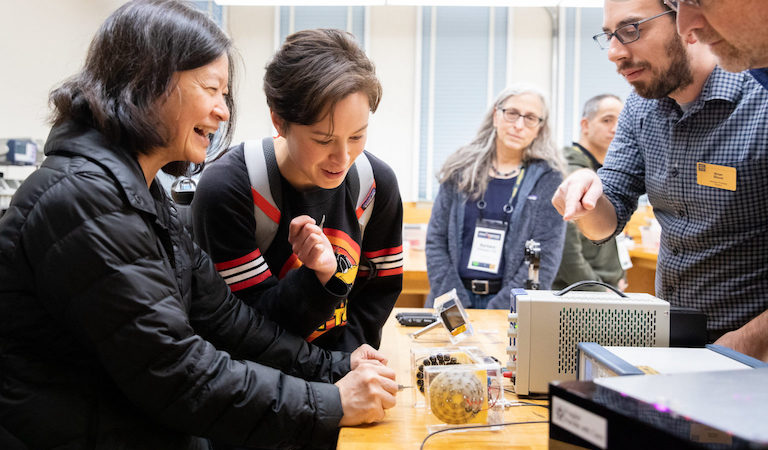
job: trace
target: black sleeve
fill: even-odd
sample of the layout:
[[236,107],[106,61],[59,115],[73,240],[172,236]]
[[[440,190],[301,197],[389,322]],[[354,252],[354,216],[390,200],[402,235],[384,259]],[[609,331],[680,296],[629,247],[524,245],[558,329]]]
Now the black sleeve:
[[194,281],[193,300],[190,321],[194,329],[218,348],[228,351],[233,358],[250,360],[276,368],[287,374],[310,380],[331,383],[336,382],[350,370],[349,354],[344,352],[326,352],[308,343],[303,339],[286,331],[257,311],[252,310],[231,293],[226,284],[222,282],[208,256],[195,245],[190,243],[193,247],[194,262],[193,277]]
[[[276,273],[281,268],[270,268],[262,256],[266,249],[259,249],[255,235],[257,224],[254,215],[254,203],[241,145],[231,149],[221,158],[206,168],[198,184],[192,206],[195,238],[212,259],[216,268],[235,294],[249,305],[259,310],[287,330],[302,337],[307,337],[331,315],[344,296],[330,285],[323,286],[313,270],[303,267],[291,271],[279,282]],[[311,292],[311,302],[306,299]]]
[[[45,282],[37,283],[37,298],[70,329],[99,360],[112,380],[135,405],[159,422],[190,434],[201,434],[234,443],[263,446],[302,445],[332,439],[343,413],[337,388],[331,384],[310,382],[282,373],[278,369],[326,381],[337,377],[332,366],[346,365],[343,355],[325,353],[280,330],[237,301],[214,273],[209,260],[201,251],[195,250],[192,278],[193,306],[185,305],[174,278],[168,274],[169,263],[159,248],[149,219],[125,204],[108,176],[99,173],[68,177],[55,192],[65,192],[61,199],[46,199],[53,204],[74,205],[43,212],[55,214],[60,223],[68,222],[67,215],[81,217],[63,236],[50,235],[61,231],[48,220],[39,220],[40,226],[25,231],[25,245],[35,273],[44,274]],[[217,343],[232,349],[232,354],[271,364],[275,369],[245,360],[236,360],[196,332],[195,326]],[[77,255],[77,264],[72,264],[72,255]],[[77,199],[77,192],[89,193]]]
[[390,314],[402,289],[403,271],[402,238],[402,225],[403,209],[396,177],[391,168],[377,158],[366,152],[374,171],[376,191],[372,214],[365,228],[362,247],[362,263],[370,269],[366,271],[360,270],[348,299],[347,316],[347,332],[343,333],[340,345],[335,347],[350,352],[365,342],[377,349],[380,345],[382,328]]

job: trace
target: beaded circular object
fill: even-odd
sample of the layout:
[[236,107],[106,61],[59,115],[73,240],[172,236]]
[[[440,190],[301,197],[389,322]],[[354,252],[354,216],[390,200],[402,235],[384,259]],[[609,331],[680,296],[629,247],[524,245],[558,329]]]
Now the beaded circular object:
[[435,354],[423,359],[416,372],[416,383],[420,392],[424,394],[424,366],[437,365],[452,365],[459,364],[457,358],[452,356],[449,354]]
[[429,385],[429,398],[431,412],[440,420],[449,424],[463,424],[468,422],[482,410],[484,399],[484,387],[474,372],[466,371],[445,371],[436,376]]

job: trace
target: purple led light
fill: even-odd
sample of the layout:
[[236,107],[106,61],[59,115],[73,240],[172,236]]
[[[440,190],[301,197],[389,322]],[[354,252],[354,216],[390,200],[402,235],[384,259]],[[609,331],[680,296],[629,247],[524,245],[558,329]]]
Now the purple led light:
[[670,410],[668,406],[657,403],[655,403],[654,406],[655,409],[660,412],[669,412]]

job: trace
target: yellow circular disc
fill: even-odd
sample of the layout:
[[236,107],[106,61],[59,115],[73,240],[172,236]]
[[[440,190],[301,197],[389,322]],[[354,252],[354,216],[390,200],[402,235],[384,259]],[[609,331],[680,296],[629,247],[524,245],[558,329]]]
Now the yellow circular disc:
[[429,391],[430,407],[433,414],[443,422],[451,424],[461,424],[466,423],[474,417],[482,408],[484,400],[483,391],[483,386],[476,374],[468,371],[445,371],[436,376],[429,385]]

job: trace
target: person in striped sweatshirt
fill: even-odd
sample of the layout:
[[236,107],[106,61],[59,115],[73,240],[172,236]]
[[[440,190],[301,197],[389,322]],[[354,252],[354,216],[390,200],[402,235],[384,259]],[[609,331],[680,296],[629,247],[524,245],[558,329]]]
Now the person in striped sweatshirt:
[[325,349],[351,351],[364,343],[379,348],[382,326],[387,319],[402,288],[402,204],[395,174],[387,164],[365,150],[369,114],[377,109],[382,91],[373,65],[349,33],[330,29],[304,30],[289,36],[267,67],[264,86],[272,120],[279,136],[234,146],[209,165],[202,173],[193,204],[194,235],[236,295],[292,332]]

